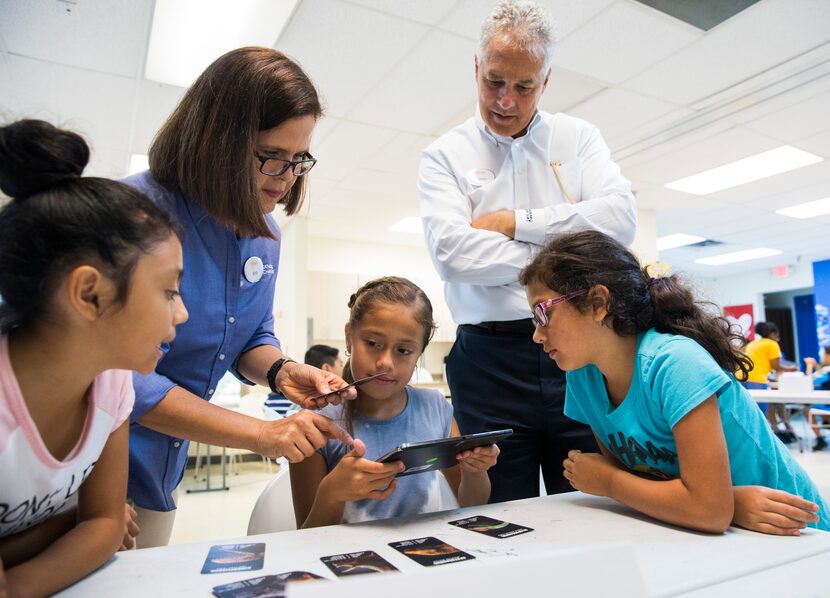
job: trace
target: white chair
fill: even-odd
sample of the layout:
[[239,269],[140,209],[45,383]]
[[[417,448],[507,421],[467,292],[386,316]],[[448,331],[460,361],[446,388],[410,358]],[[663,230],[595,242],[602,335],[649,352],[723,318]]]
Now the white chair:
[[296,526],[291,488],[289,466],[285,458],[281,457],[276,460],[279,465],[279,470],[275,477],[270,481],[259,496],[250,516],[247,532],[248,535],[262,534],[283,531],[295,530]]

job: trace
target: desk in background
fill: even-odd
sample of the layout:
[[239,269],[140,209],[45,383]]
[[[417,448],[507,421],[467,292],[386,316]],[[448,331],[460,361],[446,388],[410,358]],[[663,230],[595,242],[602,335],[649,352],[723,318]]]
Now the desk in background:
[[[320,560],[320,556],[373,549],[405,574],[425,571],[423,567],[389,547],[387,543],[432,535],[474,556],[475,560],[432,568],[454,570],[464,567],[485,567],[508,558],[531,557],[557,550],[598,547],[614,542],[631,542],[648,596],[657,597],[672,596],[706,590],[707,596],[724,595],[715,592],[719,584],[750,583],[753,576],[777,571],[786,576],[792,564],[817,558],[824,563],[830,555],[830,533],[809,530],[800,537],[776,537],[733,528],[723,535],[697,533],[655,521],[608,499],[576,492],[462,509],[408,518],[327,527],[120,553],[100,570],[65,591],[63,596],[209,596],[213,586],[263,575],[303,569],[339,582]],[[265,567],[259,571],[203,575],[199,574],[211,544],[266,542]],[[506,539],[493,538],[446,524],[469,515],[484,515],[534,528],[533,532]],[[520,575],[515,581],[515,596],[538,595],[539,588],[526,588]],[[827,589],[827,576],[815,575],[813,589]],[[602,575],[603,562],[596,562],[596,573]],[[549,587],[543,594],[556,594]]]
[[748,392],[756,402],[782,404],[791,403],[795,403],[808,405],[830,403],[830,391],[794,392],[789,392],[777,390],[768,390],[750,389]]

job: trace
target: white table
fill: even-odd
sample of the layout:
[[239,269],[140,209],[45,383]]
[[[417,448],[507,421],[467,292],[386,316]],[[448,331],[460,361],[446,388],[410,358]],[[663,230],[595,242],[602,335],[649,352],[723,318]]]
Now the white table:
[[793,403],[809,405],[814,404],[830,403],[830,391],[794,392],[789,392],[776,390],[760,389],[750,389],[748,392],[756,402],[781,404],[788,403]]
[[[789,565],[830,553],[830,534],[809,530],[797,538],[782,538],[732,528],[723,536],[697,533],[657,522],[610,500],[576,492],[567,494],[468,508],[416,517],[328,527],[120,553],[102,569],[65,591],[64,596],[209,596],[212,586],[272,573],[303,569],[337,580],[318,558],[327,555],[365,550],[376,551],[405,574],[424,570],[421,566],[386,545],[390,542],[432,535],[475,556],[475,560],[430,569],[485,567],[510,557],[530,557],[556,550],[597,547],[612,542],[631,542],[648,596],[671,596],[708,589],[744,578],[776,571],[788,576]],[[266,542],[265,566],[261,571],[207,575],[199,574],[211,544]],[[497,539],[452,526],[446,522],[476,513],[534,528],[533,532],[506,539]],[[536,595],[539,589],[524,588],[521,576],[516,581],[516,596]],[[827,588],[827,580],[817,575],[814,588]],[[603,573],[602,562],[596,562],[597,576]]]

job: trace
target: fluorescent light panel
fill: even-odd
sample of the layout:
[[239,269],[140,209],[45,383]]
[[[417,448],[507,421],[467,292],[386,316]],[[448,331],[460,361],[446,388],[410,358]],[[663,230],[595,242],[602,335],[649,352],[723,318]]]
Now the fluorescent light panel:
[[657,238],[656,243],[658,252],[659,251],[675,248],[694,244],[707,240],[703,237],[681,233],[677,233]]
[[388,231],[417,234],[421,235],[423,232],[422,222],[420,217],[410,216],[403,219],[389,227]]
[[273,47],[293,12],[299,0],[156,0],[145,72],[145,78],[182,87],[189,87],[199,74],[218,57],[232,49],[245,46],[258,46]]
[[727,253],[708,257],[695,260],[695,263],[707,265],[723,265],[767,257],[780,254],[780,250],[765,248],[756,248],[753,249]]
[[705,195],[751,182],[820,162],[823,158],[788,145],[780,147],[668,183],[664,187],[696,195]]
[[821,199],[792,206],[776,210],[776,213],[795,218],[806,219],[830,213],[830,197]]

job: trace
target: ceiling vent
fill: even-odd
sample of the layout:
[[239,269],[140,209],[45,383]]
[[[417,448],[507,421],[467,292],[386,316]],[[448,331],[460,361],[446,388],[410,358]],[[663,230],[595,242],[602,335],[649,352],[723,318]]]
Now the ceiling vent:
[[714,246],[723,245],[724,243],[720,241],[709,239],[705,239],[705,240],[685,246],[691,248],[701,248]]
[[691,25],[705,31],[708,31],[723,22],[734,16],[748,7],[759,1],[757,0],[639,0],[639,2]]

